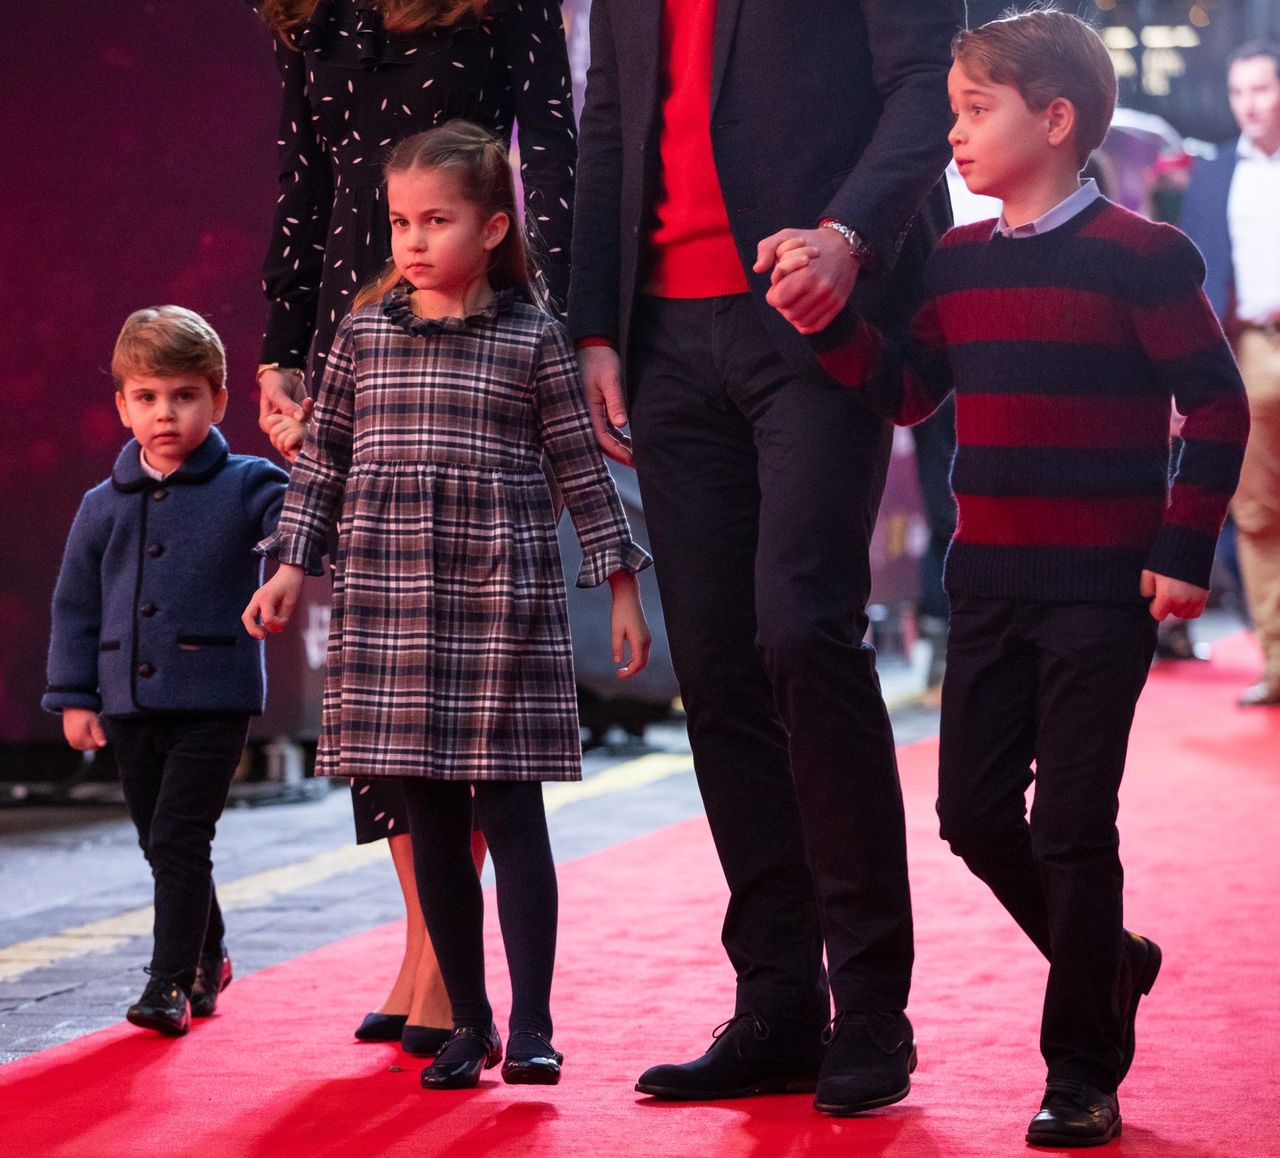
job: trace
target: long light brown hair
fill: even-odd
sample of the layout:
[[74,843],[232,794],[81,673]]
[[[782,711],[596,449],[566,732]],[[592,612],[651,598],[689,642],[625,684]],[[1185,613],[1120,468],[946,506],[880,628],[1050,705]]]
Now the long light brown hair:
[[[487,5],[487,0],[375,0],[376,7],[381,11],[384,27],[390,32],[399,34],[429,31],[450,26],[470,11],[478,19]],[[286,44],[292,44],[292,35],[310,20],[320,0],[261,0],[258,11],[263,20]]]
[[[510,223],[505,236],[490,256],[487,274],[493,290],[510,289],[539,308],[549,312],[517,210],[513,174],[507,153],[497,138],[483,128],[465,120],[455,120],[407,138],[393,149],[384,167],[384,177],[419,170],[446,171],[456,179],[464,199],[474,205],[484,220],[499,212],[506,215]],[[380,301],[389,290],[405,282],[393,261],[357,293],[351,309]]]

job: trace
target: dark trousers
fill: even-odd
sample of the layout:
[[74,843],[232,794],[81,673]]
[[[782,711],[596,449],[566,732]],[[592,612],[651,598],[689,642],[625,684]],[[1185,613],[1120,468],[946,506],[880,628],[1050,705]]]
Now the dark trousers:
[[103,726],[117,762],[125,800],[154,880],[154,949],[150,967],[153,974],[175,980],[189,992],[203,951],[213,952],[222,942],[226,931],[213,884],[211,848],[217,822],[225,806],[229,787],[246,741],[249,716],[243,713],[211,714],[180,713],[151,716],[103,719]]
[[485,986],[483,932],[484,902],[471,851],[473,819],[486,838],[494,866],[499,920],[511,979],[510,1032],[529,1031],[551,1038],[550,994],[555,955],[558,912],[557,882],[543,804],[541,782],[448,782],[404,778],[403,785],[420,904],[449,998],[455,1025],[489,1029],[494,1019]]
[[[1107,1091],[1116,1089],[1124,1039],[1118,1000],[1123,934],[1122,873],[1117,829],[1118,797],[1134,709],[1150,667],[1157,627],[1145,604],[1055,603],[953,597],[941,720],[939,802],[942,837],[991,890],[1050,963],[1042,1020],[1041,1049],[1051,1078],[1079,1079]],[[1036,792],[1028,820],[1025,793],[1034,781]]]
[[721,937],[737,976],[737,1010],[821,1022],[830,1012],[821,954],[825,940],[831,994],[838,1009],[901,1010],[907,1003],[913,952],[902,802],[892,736],[870,648],[863,644],[870,583],[868,547],[887,468],[891,432],[848,392],[816,376],[804,376],[779,359],[746,295],[688,301],[642,299],[628,364],[635,457],[675,670],[687,715],[697,779],[731,895]]

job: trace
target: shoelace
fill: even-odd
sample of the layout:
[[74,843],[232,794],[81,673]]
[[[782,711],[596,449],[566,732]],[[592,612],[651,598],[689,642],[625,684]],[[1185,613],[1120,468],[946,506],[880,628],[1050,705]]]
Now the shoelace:
[[757,1014],[749,1012],[738,1014],[717,1026],[712,1032],[713,1042],[728,1033],[736,1023],[746,1020],[751,1022],[753,1034],[757,1040],[766,1040],[771,1035],[767,1022]]

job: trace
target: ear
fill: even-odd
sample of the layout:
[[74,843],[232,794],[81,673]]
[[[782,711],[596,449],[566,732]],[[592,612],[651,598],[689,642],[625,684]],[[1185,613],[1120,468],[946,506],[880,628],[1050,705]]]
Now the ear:
[[213,391],[213,400],[212,423],[215,424],[220,423],[225,415],[228,402],[228,392],[225,386]]
[[482,230],[484,248],[489,251],[496,249],[505,238],[511,226],[511,222],[507,213],[500,211],[491,216],[484,224]]
[[1072,102],[1064,97],[1058,97],[1053,99],[1044,111],[1048,144],[1057,147],[1069,142],[1075,131],[1076,111]]
[[115,400],[119,416],[123,426],[127,429],[132,429],[124,396],[122,392],[118,390],[115,393]]

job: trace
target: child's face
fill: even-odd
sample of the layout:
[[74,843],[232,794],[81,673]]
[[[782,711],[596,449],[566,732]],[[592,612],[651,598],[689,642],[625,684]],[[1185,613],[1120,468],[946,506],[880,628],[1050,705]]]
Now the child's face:
[[167,473],[180,467],[187,457],[203,443],[213,425],[221,420],[226,410],[227,396],[225,388],[215,391],[207,378],[196,375],[126,377],[116,395],[116,403],[123,425],[131,430],[141,445],[151,466]]
[[498,213],[486,219],[476,205],[464,197],[455,177],[445,170],[415,169],[389,175],[387,185],[392,257],[398,271],[419,291],[445,298],[459,297],[486,275],[490,254],[505,236],[509,223],[505,214]]
[[1008,200],[1041,178],[1054,152],[1050,142],[1058,140],[1049,110],[1034,113],[1016,88],[969,76],[958,60],[952,65],[948,79],[949,98],[955,121],[948,138],[960,174],[971,192]]

